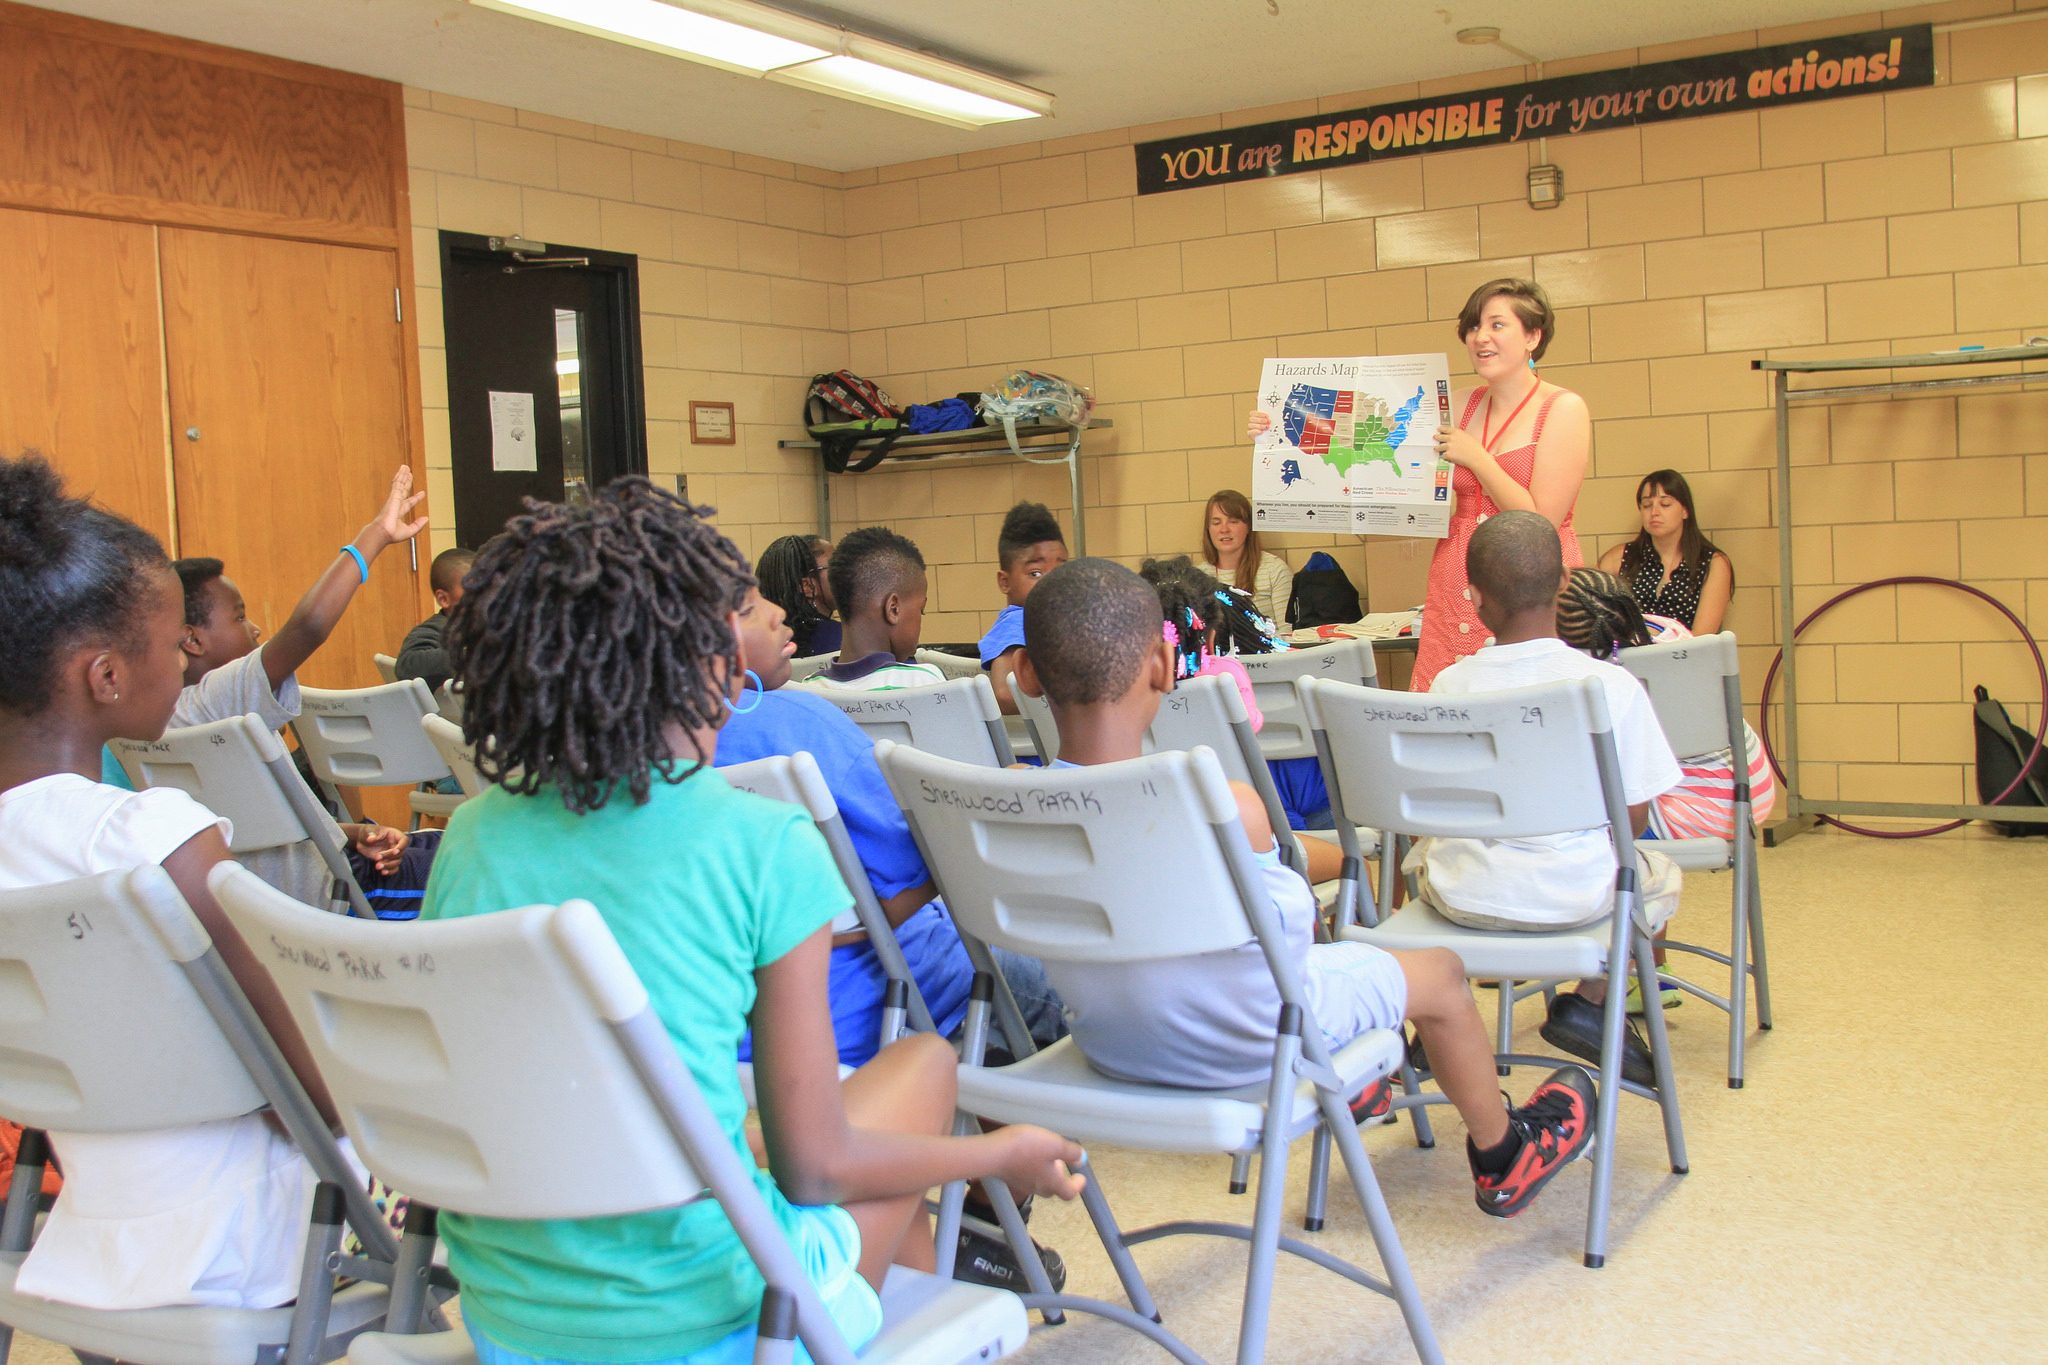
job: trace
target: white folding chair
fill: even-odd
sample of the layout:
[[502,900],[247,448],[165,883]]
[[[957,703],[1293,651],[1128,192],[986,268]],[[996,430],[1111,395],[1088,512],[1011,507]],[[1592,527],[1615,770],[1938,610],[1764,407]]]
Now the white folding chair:
[[1641,846],[1662,852],[1684,870],[1732,871],[1731,951],[1728,955],[1697,945],[1665,940],[1663,948],[1703,956],[1729,967],[1730,993],[1725,998],[1678,977],[1660,979],[1726,1011],[1729,1016],[1728,1087],[1743,1088],[1749,977],[1755,976],[1758,1028],[1772,1029],[1768,973],[1749,780],[1749,758],[1736,637],[1726,631],[1716,634],[1622,650],[1618,661],[1642,682],[1674,753],[1685,757],[1730,750],[1734,776],[1734,838],[1643,840]]
[[[730,786],[804,808],[823,836],[855,905],[832,922],[833,933],[865,929],[891,986],[884,1014],[880,1044],[886,1046],[902,1033],[904,1024],[923,1032],[936,1032],[936,1027],[873,888],[834,799],[812,755],[802,751],[790,756],[773,756],[718,769]],[[904,1001],[899,1007],[893,1000],[899,993]]]
[[838,657],[836,653],[820,654],[793,658],[791,662],[790,682],[804,682],[814,677],[835,662]]
[[[1617,861],[1613,913],[1588,926],[1557,932],[1480,931],[1456,926],[1418,898],[1376,925],[1346,925],[1341,935],[1392,950],[1450,949],[1462,959],[1467,977],[1499,979],[1502,1001],[1501,1064],[1555,1065],[1556,1059],[1512,1054],[1507,1035],[1515,983],[1608,977],[1585,1264],[1596,1269],[1605,1261],[1618,1097],[1624,1088],[1659,1102],[1673,1173],[1685,1173],[1687,1162],[1660,992],[1643,992],[1657,1084],[1654,1091],[1623,1080],[1621,1068],[1630,954],[1645,981],[1656,977],[1651,940],[1638,903],[1638,867],[1604,691],[1595,678],[1448,697],[1376,690],[1310,677],[1297,680],[1298,695],[1320,754],[1338,830],[1348,854],[1359,824],[1410,834],[1493,839],[1529,838],[1606,827]],[[1358,900],[1339,897],[1339,918]]]
[[463,720],[463,693],[459,680],[451,678],[435,691],[434,696],[439,715],[459,727]]
[[[983,981],[970,1008],[959,1092],[962,1111],[1000,1123],[1041,1123],[1075,1140],[1165,1152],[1261,1155],[1257,1206],[1252,1226],[1180,1221],[1122,1233],[1093,1174],[1082,1197],[1132,1307],[1052,1293],[1008,1191],[998,1181],[983,1181],[1034,1292],[1025,1301],[1052,1320],[1065,1308],[1097,1314],[1132,1327],[1186,1362],[1193,1353],[1157,1322],[1157,1309],[1127,1248],[1171,1235],[1202,1234],[1247,1239],[1252,1251],[1236,1359],[1254,1365],[1263,1357],[1275,1262],[1283,1249],[1397,1301],[1420,1359],[1439,1361],[1439,1349],[1347,1103],[1396,1067],[1403,1050],[1399,1033],[1371,1030],[1329,1053],[1215,754],[1206,747],[1079,769],[988,770],[885,742],[876,753],[964,937],[1055,962],[1141,963],[1260,945],[1280,1001],[1270,1079],[1232,1091],[1199,1091],[1113,1080],[1092,1068],[1072,1037],[1004,1068],[977,1066],[988,1015]],[[1333,1134],[1385,1268],[1386,1281],[1279,1232],[1290,1143],[1313,1130]]]
[[[1308,675],[1377,688],[1376,658],[1369,641],[1344,640],[1311,647],[1232,656],[1246,669],[1263,722],[1257,738],[1268,762],[1316,757],[1315,746],[1295,693],[1294,680]],[[1364,858],[1376,857],[1373,839],[1395,851],[1381,860],[1378,895],[1380,904],[1392,904],[1401,851],[1389,837],[1370,836],[1362,846]]]
[[917,687],[871,692],[829,687],[816,689],[817,694],[834,703],[874,741],[886,739],[965,762],[998,767],[1009,766],[1016,760],[990,682],[984,673],[970,677]]
[[[965,656],[942,650],[920,648],[914,652],[914,659],[940,669],[948,681],[985,675],[987,671],[976,657]],[[1034,734],[1023,715],[1006,715],[1002,719],[1015,757],[1032,756],[1040,752],[1035,746]],[[1013,685],[1013,696],[1018,694]]]
[[1043,696],[1030,696],[1019,686],[1013,685],[1012,693],[1019,707],[1019,719],[1022,721],[1034,753],[1048,766],[1057,760],[1059,749],[1059,734],[1049,703]]
[[380,653],[372,653],[373,664],[383,683],[388,684],[398,681],[396,673],[397,662],[396,657]]
[[[93,1357],[161,1365],[312,1365],[341,1356],[351,1338],[395,1310],[417,1315],[424,1306],[431,1242],[399,1244],[343,1159],[330,1133],[167,873],[156,865],[0,894],[0,1113],[25,1127],[0,1232],[0,1357],[17,1329]],[[178,1306],[119,1311],[79,1307],[19,1293],[15,1278],[32,1242],[49,1129],[82,1134],[175,1129],[238,1118],[269,1105],[321,1181],[306,1234],[305,1268],[296,1304],[266,1309]],[[354,1227],[366,1253],[334,1264],[360,1282],[336,1293],[330,1258],[337,1258],[344,1222]],[[337,921],[301,905],[301,915]]]
[[474,752],[465,739],[460,725],[436,714],[420,717],[419,726],[461,788],[463,794],[456,799],[458,804],[482,793],[487,785],[475,767]]
[[964,656],[943,650],[919,648],[914,653],[914,660],[939,668],[949,680],[972,677],[986,672],[977,657]]
[[[209,884],[246,939],[289,947],[267,964],[306,1035],[361,1161],[385,1182],[438,1209],[499,1219],[587,1219],[674,1207],[709,1195],[716,1199],[766,1280],[756,1361],[788,1362],[797,1336],[820,1365],[943,1365],[997,1359],[1023,1344],[1028,1322],[1017,1296],[892,1267],[882,1293],[885,1326],[858,1356],[849,1350],[752,1180],[751,1169],[718,1124],[629,964],[594,906],[580,901],[388,928],[313,915],[236,868],[222,868]],[[455,1341],[410,1335],[394,1314],[396,1332],[363,1336],[350,1350],[351,1365],[450,1365],[475,1358]],[[345,957],[375,970],[343,973],[319,968]]]
[[334,892],[358,918],[375,918],[346,858],[341,832],[307,787],[276,734],[253,714],[168,731],[157,741],[112,740],[109,746],[136,789],[164,786],[179,788],[232,824],[229,850],[238,856],[310,840],[334,881]]
[[436,784],[452,775],[449,766],[420,729],[420,718],[440,713],[432,693],[419,678],[366,689],[331,690],[301,687],[301,715],[293,727],[313,771],[333,802],[340,802],[338,787],[406,786],[416,828],[419,815],[448,816],[465,797],[418,789],[421,784]]

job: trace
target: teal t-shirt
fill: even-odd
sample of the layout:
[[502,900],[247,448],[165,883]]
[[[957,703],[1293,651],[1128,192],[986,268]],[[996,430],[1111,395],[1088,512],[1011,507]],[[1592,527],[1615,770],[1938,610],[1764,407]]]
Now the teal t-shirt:
[[[801,809],[736,790],[707,768],[678,784],[655,783],[648,804],[636,808],[624,791],[593,813],[573,815],[551,791],[519,797],[496,785],[456,810],[434,861],[421,917],[430,921],[582,897],[596,906],[638,974],[680,1055],[742,1159],[753,1165],[743,1134],[746,1105],[736,1077],[736,1051],[756,997],[755,969],[778,960],[849,905],[849,896],[822,837]],[[720,1208],[708,1199],[682,1208],[588,1220],[513,1221],[445,1214],[439,1225],[463,1289],[463,1314],[501,1346],[533,1356],[593,1362],[634,1362],[685,1356],[755,1320],[763,1282]],[[755,1184],[788,1231],[795,1219],[769,1173],[756,1169]]]

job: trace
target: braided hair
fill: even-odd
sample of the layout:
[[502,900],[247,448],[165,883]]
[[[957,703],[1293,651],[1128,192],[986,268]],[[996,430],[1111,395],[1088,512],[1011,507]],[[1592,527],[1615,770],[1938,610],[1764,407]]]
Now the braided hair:
[[484,777],[524,796],[552,786],[570,810],[580,814],[603,807],[623,782],[636,806],[648,802],[654,773],[674,784],[704,767],[702,759],[680,773],[662,732],[670,721],[687,729],[717,726],[727,712],[717,661],[728,679],[743,667],[728,614],[738,610],[755,581],[736,547],[705,521],[715,509],[693,506],[638,476],[614,479],[582,506],[526,501],[526,510],[484,547],[464,581],[464,597],[450,612],[446,643],[464,692],[464,732]]
[[1595,657],[1611,662],[1622,649],[1652,643],[1651,633],[1629,587],[1613,574],[1589,567],[1573,567],[1568,585],[1558,600],[1557,623],[1560,637],[1569,645]]
[[8,663],[0,672],[0,708],[25,718],[39,714],[54,701],[63,651],[85,642],[104,639],[125,650],[138,646],[144,614],[163,589],[157,574],[170,563],[158,540],[142,528],[81,498],[68,497],[59,474],[41,457],[32,453],[17,459],[0,458],[0,596],[8,605],[0,617],[0,654]]
[[829,618],[819,610],[804,585],[822,571],[816,560],[819,554],[830,549],[830,543],[818,535],[788,535],[775,540],[760,555],[755,566],[762,597],[782,608],[786,623],[794,635],[799,655],[810,655],[813,635]]
[[1200,669],[1205,654],[1218,652],[1252,654],[1268,653],[1275,649],[1272,623],[1258,613],[1245,594],[1229,588],[1184,555],[1165,560],[1147,559],[1138,572],[1157,592],[1167,624],[1173,628],[1177,680],[1192,676]]

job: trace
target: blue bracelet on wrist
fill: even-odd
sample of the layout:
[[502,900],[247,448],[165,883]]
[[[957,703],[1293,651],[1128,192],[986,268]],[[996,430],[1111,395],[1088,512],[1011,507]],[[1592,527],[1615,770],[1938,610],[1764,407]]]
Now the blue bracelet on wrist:
[[352,544],[345,544],[340,550],[354,559],[361,575],[361,582],[366,584],[369,577],[369,567],[366,559],[360,550]]

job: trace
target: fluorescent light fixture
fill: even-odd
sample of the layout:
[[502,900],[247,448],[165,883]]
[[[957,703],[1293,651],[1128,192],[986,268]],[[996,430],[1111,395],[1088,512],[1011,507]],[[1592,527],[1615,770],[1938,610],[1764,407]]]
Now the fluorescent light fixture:
[[480,6],[538,20],[556,26],[697,61],[744,74],[761,75],[773,69],[827,56],[831,50],[699,13],[657,0],[472,0]]
[[580,363],[578,358],[557,359],[555,367],[558,376],[580,374]]
[[1052,115],[1054,102],[1050,94],[940,58],[747,0],[471,0],[472,4],[736,72],[762,77],[965,129]]
[[906,72],[900,71],[858,57],[835,55],[770,71],[767,79],[818,90],[866,104],[913,113],[957,126],[974,127],[1038,117],[1044,112]]

